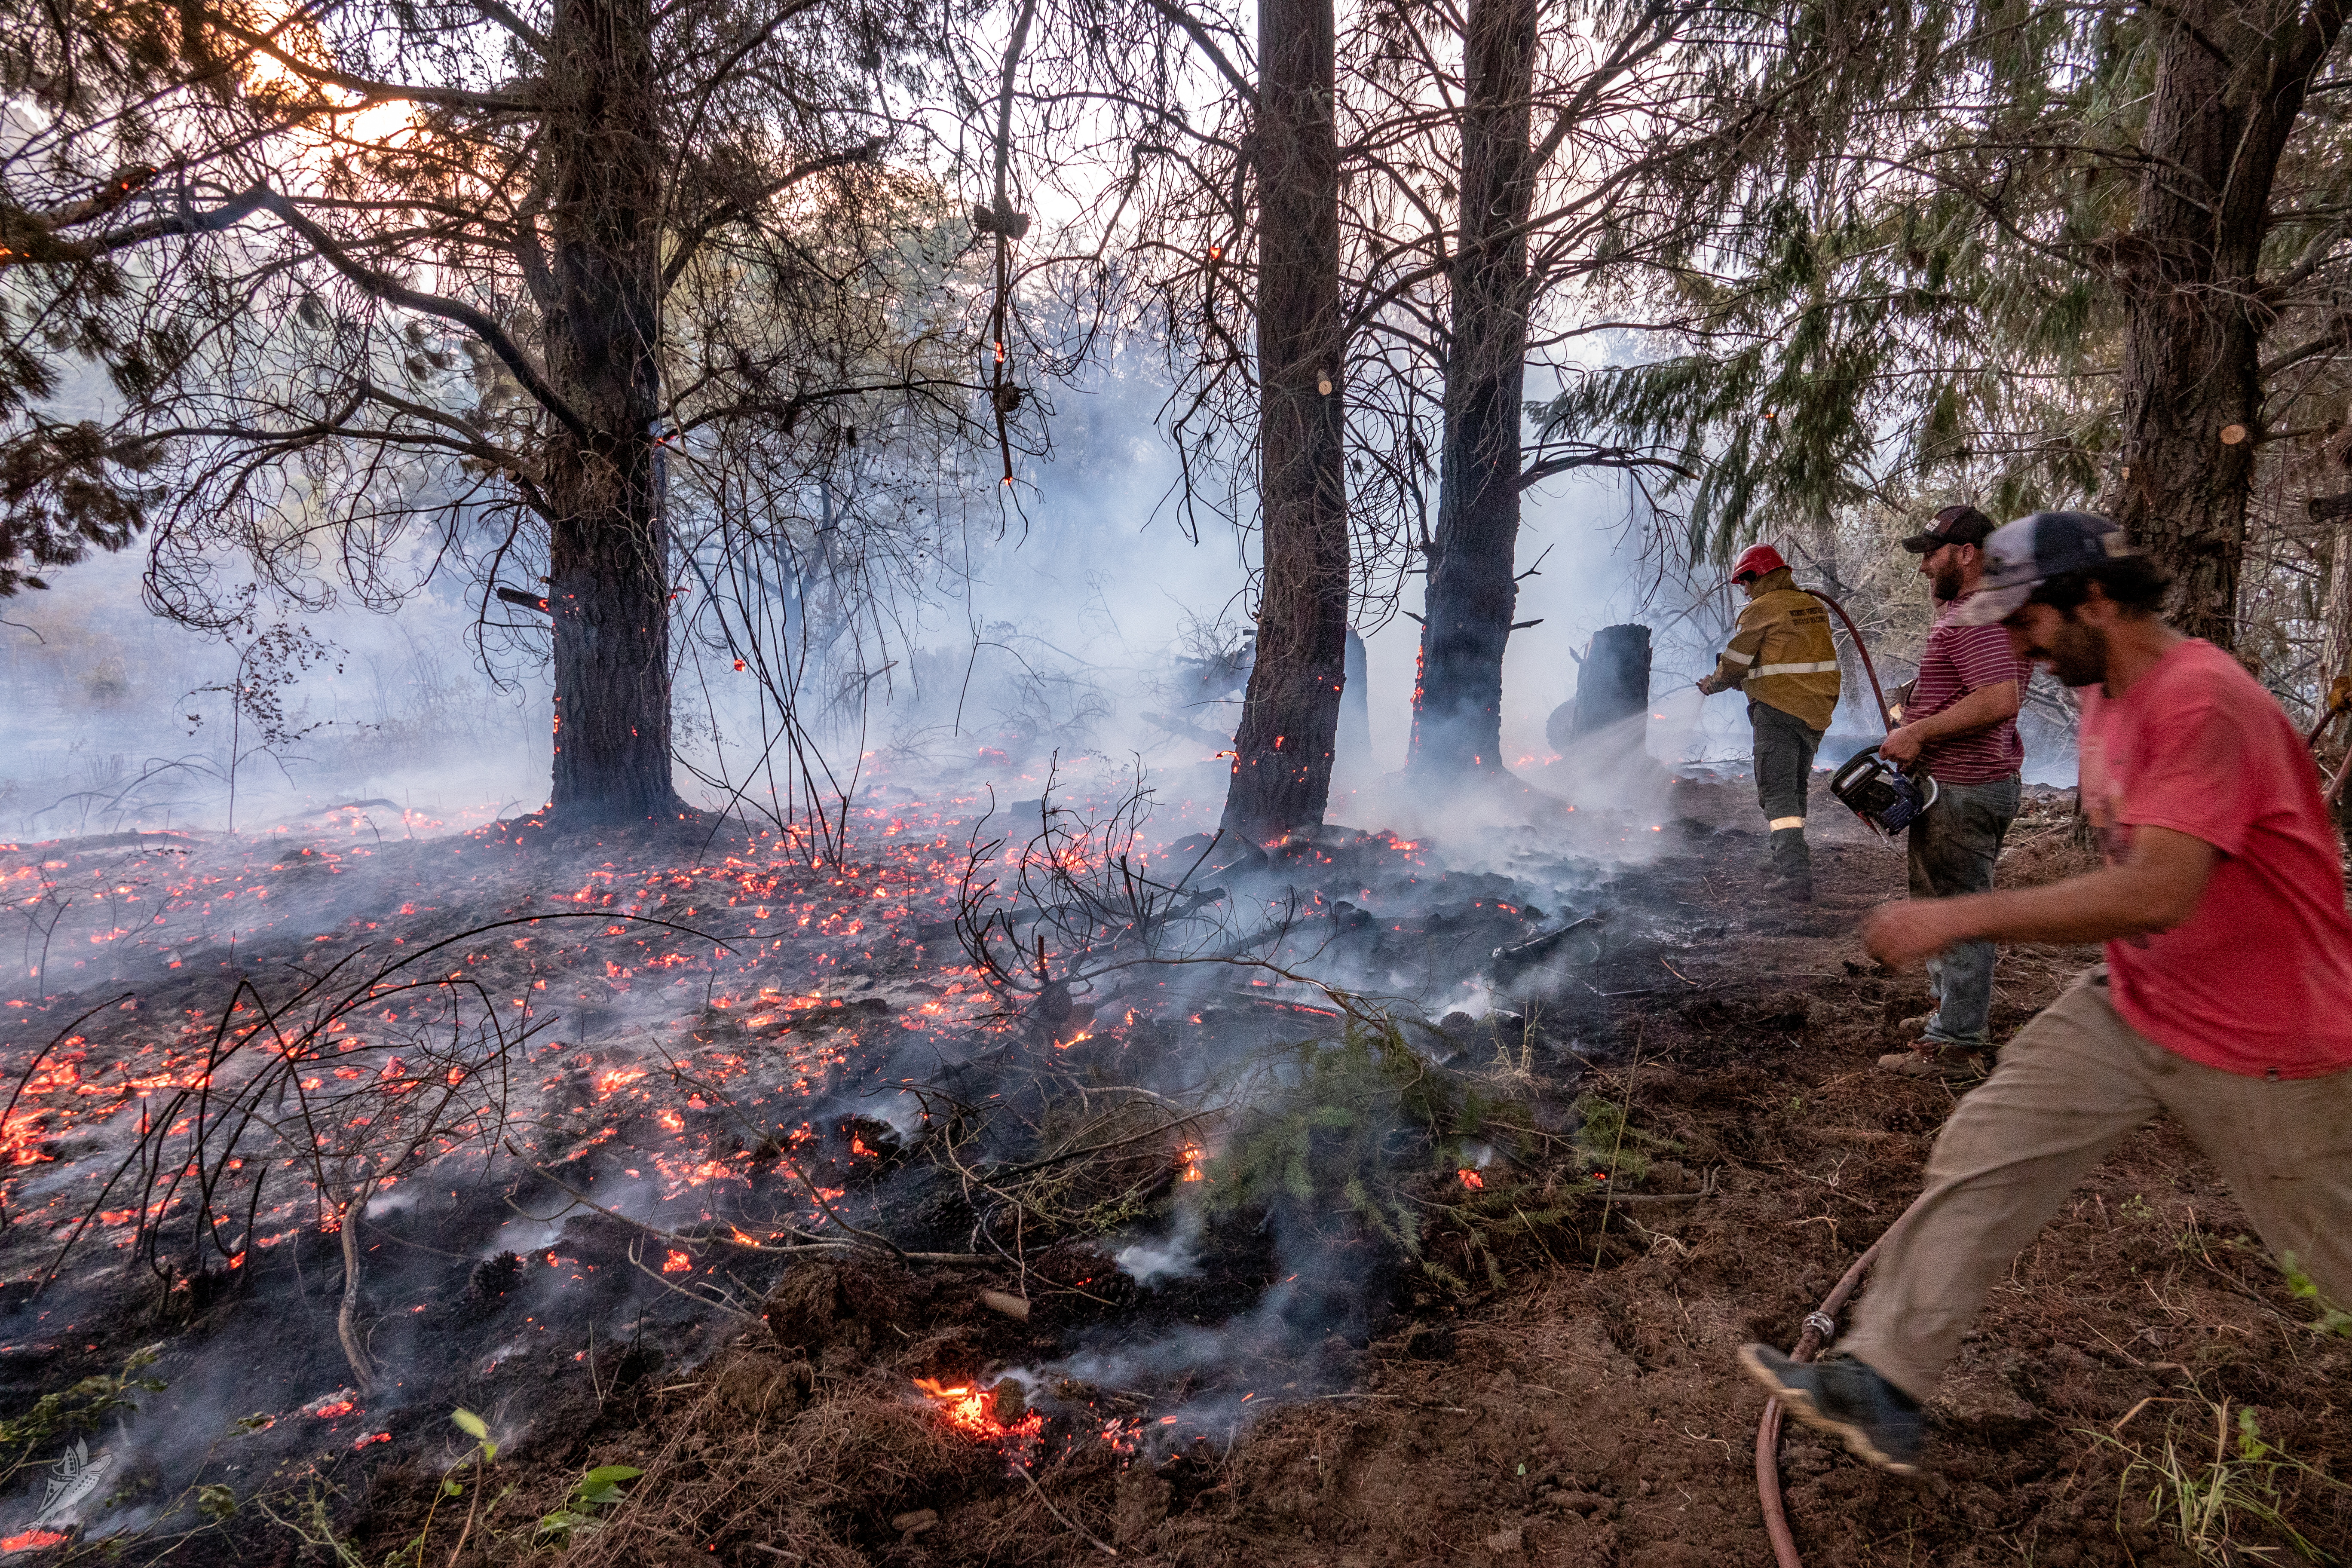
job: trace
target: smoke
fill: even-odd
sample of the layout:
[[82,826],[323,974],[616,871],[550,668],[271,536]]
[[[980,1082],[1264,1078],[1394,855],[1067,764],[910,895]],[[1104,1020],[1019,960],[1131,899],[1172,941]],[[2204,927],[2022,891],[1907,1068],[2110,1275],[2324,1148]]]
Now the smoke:
[[[1192,542],[1174,524],[1172,462],[1149,433],[1161,388],[1121,368],[1065,398],[1055,426],[1065,450],[1002,533],[971,520],[946,595],[900,603],[886,657],[814,721],[854,789],[854,866],[812,872],[777,838],[612,837],[556,848],[457,834],[543,800],[549,752],[544,672],[523,668],[502,689],[467,653],[472,607],[455,584],[432,586],[391,617],[346,607],[286,617],[336,651],[284,686],[284,723],[262,744],[231,720],[244,645],[199,637],[144,613],[131,558],[92,562],[10,608],[0,812],[24,844],[0,868],[36,892],[12,905],[12,1066],[110,986],[140,992],[141,1007],[86,1028],[88,1079],[193,1074],[190,1051],[237,979],[257,977],[268,999],[364,946],[374,958],[500,917],[544,922],[463,945],[446,960],[539,1034],[514,1058],[514,1148],[469,1147],[360,1204],[376,1393],[359,1396],[335,1334],[344,1259],[317,1205],[264,1206],[238,1266],[255,1294],[236,1311],[189,1302],[157,1372],[171,1386],[106,1450],[124,1465],[249,1483],[292,1453],[437,1441],[449,1407],[516,1402],[518,1432],[561,1425],[536,1392],[612,1376],[620,1355],[698,1357],[709,1324],[751,1310],[770,1254],[723,1251],[732,1238],[835,1233],[824,1203],[883,1230],[899,1219],[897,1162],[931,1129],[908,1087],[955,1079],[974,1102],[1012,1086],[1005,1037],[947,940],[953,870],[982,811],[1024,816],[1057,762],[1085,798],[1112,799],[1139,762],[1158,792],[1147,847],[1156,861],[1218,816],[1234,705],[1215,672],[1240,645],[1247,563],[1231,537]],[[1537,793],[1473,804],[1400,792],[1416,626],[1395,619],[1369,634],[1369,756],[1346,758],[1331,819],[1405,837],[1326,830],[1287,859],[1216,867],[1234,934],[1286,926],[1280,943],[1246,952],[1394,1011],[1431,1059],[1480,1058],[1513,1028],[1554,1068],[1588,1046],[1591,914],[1633,902],[1629,874],[1662,852],[1668,770],[1713,742],[1684,689],[1719,630],[1693,616],[1659,628],[1652,716],[1557,755],[1543,736],[1592,631],[1662,603],[1616,550],[1618,498],[1598,483],[1534,499],[1523,597],[1506,672],[1506,751]],[[1265,1268],[1239,1280],[1202,1201],[1187,1194],[1159,1233],[1127,1237],[1115,1260],[1162,1311],[1144,1332],[1121,1328],[1034,1376],[1159,1387],[1181,1436],[1339,1385],[1388,1293],[1370,1248],[1277,1214],[1260,1237]],[[1164,1098],[1249,1080],[1263,1053],[1335,1033],[1340,1019],[1316,988],[1203,963],[1136,993],[1167,1028],[1102,1068]],[[159,1290],[116,1247],[129,1217],[98,1228],[89,1268],[9,1321],[20,1384],[51,1385],[85,1372],[61,1325],[150,1320]],[[131,1092],[70,1129],[77,1151],[18,1178],[9,1277],[33,1279],[87,1176],[154,1131],[148,1097]],[[381,1075],[399,1043],[373,1032],[345,1068]],[[1544,932],[1561,939],[1504,973],[1498,953]],[[739,731],[750,700],[724,692],[702,711]],[[1168,1304],[1223,1289],[1197,1325]],[[1559,1005],[1558,1025],[1527,1024],[1530,998]],[[597,913],[560,935],[549,915]]]
[[1179,1204],[1172,1228],[1164,1236],[1132,1241],[1114,1251],[1113,1260],[1118,1268],[1139,1286],[1149,1289],[1169,1280],[1195,1277],[1202,1271],[1199,1251],[1203,1231],[1203,1220],[1198,1204]]
[[[450,586],[433,585],[390,616],[343,605],[316,612],[257,610],[254,629],[227,636],[200,633],[155,616],[142,603],[136,555],[100,557],[58,574],[55,588],[10,599],[0,618],[0,836],[33,841],[146,829],[217,830],[227,826],[233,790],[237,829],[250,832],[362,800],[379,826],[395,835],[471,826],[544,800],[550,742],[545,695],[522,686],[503,689],[475,668],[466,645],[473,613]],[[275,659],[260,635],[278,626],[306,631],[319,650],[307,668]],[[283,706],[278,722],[263,723],[254,709],[269,699]]]

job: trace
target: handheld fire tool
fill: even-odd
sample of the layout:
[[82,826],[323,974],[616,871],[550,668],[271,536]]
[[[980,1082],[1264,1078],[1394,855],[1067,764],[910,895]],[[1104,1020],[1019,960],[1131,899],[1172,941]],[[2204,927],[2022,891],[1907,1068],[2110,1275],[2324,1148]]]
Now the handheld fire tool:
[[1922,773],[1916,780],[1880,757],[1874,745],[1858,752],[1836,771],[1830,782],[1831,793],[1882,837],[1891,838],[1906,828],[1933,805],[1940,794],[1935,779]]
[[[1919,818],[1937,800],[1939,790],[1934,779],[1922,772],[1915,778],[1880,757],[1874,745],[1853,755],[1832,775],[1830,792],[1883,837],[1892,838]],[[1872,686],[1881,719],[1891,733],[1894,720],[1867,648],[1857,626],[1840,604],[1828,595],[1810,588],[1808,592],[1833,611],[1844,626]]]

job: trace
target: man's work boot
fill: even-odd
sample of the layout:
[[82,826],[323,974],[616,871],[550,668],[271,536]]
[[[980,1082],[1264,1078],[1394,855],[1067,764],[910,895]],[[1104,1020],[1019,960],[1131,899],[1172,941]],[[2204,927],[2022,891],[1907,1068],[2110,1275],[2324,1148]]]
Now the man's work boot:
[[1921,1406],[1866,1364],[1849,1357],[1836,1357],[1811,1363],[1799,1363],[1767,1344],[1748,1343],[1737,1352],[1743,1369],[1783,1402],[1789,1412],[1809,1426],[1836,1435],[1853,1453],[1871,1464],[1900,1475],[1916,1475],[1927,1427]]
[[1917,1048],[1881,1055],[1876,1060],[1876,1069],[1906,1077],[1925,1079],[1939,1079],[1948,1082],[1972,1082],[1986,1077],[1988,1070],[1981,1057],[1951,1046],[1923,1041]]
[[1811,858],[1802,826],[1775,827],[1770,834],[1770,849],[1773,869],[1764,887],[1766,890],[1796,902],[1811,902],[1813,896]]

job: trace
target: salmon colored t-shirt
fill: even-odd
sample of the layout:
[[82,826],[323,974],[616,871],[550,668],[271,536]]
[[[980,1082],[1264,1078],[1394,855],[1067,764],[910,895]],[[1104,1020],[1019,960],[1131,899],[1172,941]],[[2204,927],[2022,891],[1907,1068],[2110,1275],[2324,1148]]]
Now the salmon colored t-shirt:
[[2110,865],[2126,857],[2135,827],[2155,826],[2200,838],[2221,853],[2194,914],[2171,931],[2107,942],[2111,999],[2131,1026],[2158,1044],[2207,1067],[2254,1077],[2308,1078],[2352,1068],[2352,931],[2336,834],[2322,801],[2315,761],[2273,699],[2231,657],[2205,640],[2178,643],[2121,699],[2084,688],[2080,742],[2082,800]]

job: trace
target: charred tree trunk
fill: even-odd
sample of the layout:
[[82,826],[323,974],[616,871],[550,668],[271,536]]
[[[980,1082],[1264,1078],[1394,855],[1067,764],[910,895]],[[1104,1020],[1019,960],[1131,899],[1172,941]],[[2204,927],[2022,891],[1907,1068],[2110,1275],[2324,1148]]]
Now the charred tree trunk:
[[1652,668],[1651,628],[1645,625],[1629,624],[1602,627],[1594,637],[1579,671],[1571,738],[1601,731],[1633,718],[1647,718]]
[[2126,297],[2122,462],[2115,508],[2117,519],[2176,577],[2169,609],[2180,629],[2227,647],[2234,645],[2238,589],[2262,405],[2261,339],[2270,324],[2258,268],[2278,164],[2312,80],[2343,25],[2343,0],[2323,0],[2304,11],[2298,0],[2189,0],[2180,8],[2144,13],[2164,38],[2143,144],[2146,163],[2134,231],[2112,250]]
[[1526,229],[1534,184],[1530,122],[1538,16],[1537,0],[1472,0],[1466,19],[1459,251],[1452,274],[1438,524],[1429,561],[1410,767],[1421,773],[1501,766],[1499,731],[1503,662],[1516,607],[1515,550],[1519,523],[1523,384],[1528,328],[1528,259]]
[[1260,0],[1258,55],[1261,71],[1255,142],[1259,201],[1257,344],[1260,393],[1259,444],[1262,563],[1255,658],[1245,694],[1223,824],[1260,843],[1320,821],[1328,801],[1345,661],[1349,574],[1343,458],[1343,331],[1339,309],[1338,162],[1334,112],[1335,24],[1332,0]]
[[588,427],[584,438],[559,429],[549,442],[545,488],[552,510],[548,602],[553,623],[555,728],[551,805],[561,817],[595,822],[669,816],[681,808],[671,784],[668,541],[656,473],[655,426],[659,411],[661,168],[650,0],[556,0],[550,26],[550,90],[557,104],[547,122],[548,233],[542,297],[549,382]]
[[1355,776],[1369,777],[1371,772],[1369,703],[1368,650],[1360,636],[1351,627],[1345,638],[1344,687],[1338,725],[1335,768]]

